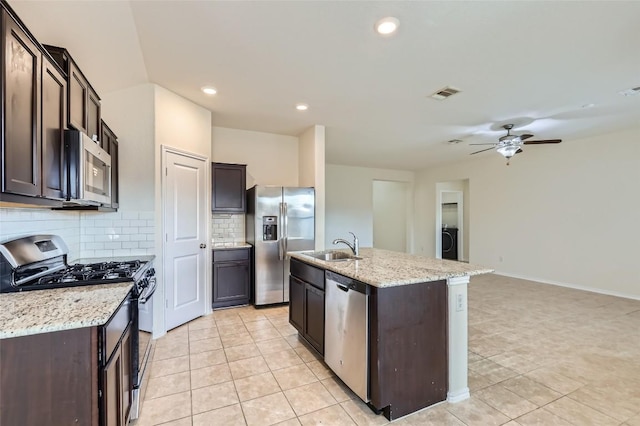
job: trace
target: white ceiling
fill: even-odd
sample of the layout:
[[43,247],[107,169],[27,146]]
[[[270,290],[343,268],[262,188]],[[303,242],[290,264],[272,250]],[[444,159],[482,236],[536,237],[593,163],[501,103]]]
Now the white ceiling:
[[[296,136],[313,124],[326,125],[326,158],[329,163],[400,169],[421,169],[434,164],[499,154],[490,151],[470,158],[468,154],[477,150],[468,143],[492,142],[502,135],[501,124],[515,123],[518,131],[536,134],[536,139],[562,138],[565,144],[586,136],[639,126],[640,120],[640,95],[625,97],[617,92],[640,85],[640,2],[452,1],[433,2],[305,1],[37,1],[13,0],[9,2],[40,42],[67,47],[100,95],[148,81],[165,87],[213,111],[213,125]],[[372,30],[376,19],[393,15],[401,21],[397,35],[382,38]],[[462,92],[442,102],[427,96],[449,84]],[[209,84],[219,89],[214,98],[202,94],[199,87]],[[311,105],[307,112],[295,111],[294,104],[301,102]],[[525,147],[553,152],[553,145]],[[460,138],[465,142],[451,146],[445,141]]]

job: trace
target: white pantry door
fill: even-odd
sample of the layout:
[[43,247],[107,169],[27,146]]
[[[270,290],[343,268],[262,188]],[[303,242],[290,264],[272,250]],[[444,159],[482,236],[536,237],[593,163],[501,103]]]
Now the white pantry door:
[[205,314],[206,241],[206,221],[208,210],[206,202],[206,163],[205,159],[183,153],[164,150],[165,179],[163,208],[164,212],[165,247],[164,254],[164,276],[166,301],[165,320],[166,329],[169,330]]

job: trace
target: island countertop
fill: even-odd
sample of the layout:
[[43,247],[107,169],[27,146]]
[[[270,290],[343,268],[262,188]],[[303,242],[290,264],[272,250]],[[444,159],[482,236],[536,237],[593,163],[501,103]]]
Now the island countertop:
[[[389,287],[441,280],[450,278],[483,274],[493,272],[492,269],[476,265],[455,261],[431,258],[404,253],[372,248],[361,248],[359,254],[360,260],[336,261],[325,261],[309,256],[309,254],[318,252],[288,252],[291,257],[376,287]],[[351,252],[347,250],[337,250],[340,251]]]
[[127,295],[133,286],[132,282],[105,284],[21,292],[0,294],[0,339],[86,327],[104,325]]

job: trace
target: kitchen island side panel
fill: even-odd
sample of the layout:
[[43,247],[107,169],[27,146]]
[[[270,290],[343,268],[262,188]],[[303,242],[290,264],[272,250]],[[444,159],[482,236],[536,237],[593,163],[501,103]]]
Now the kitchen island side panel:
[[97,331],[95,326],[75,329],[23,336],[0,340],[0,425],[98,425]]
[[386,417],[392,420],[445,400],[447,396],[448,364],[447,339],[447,286],[445,280],[417,284],[382,288],[373,287],[370,299],[370,403],[378,410],[383,410]]

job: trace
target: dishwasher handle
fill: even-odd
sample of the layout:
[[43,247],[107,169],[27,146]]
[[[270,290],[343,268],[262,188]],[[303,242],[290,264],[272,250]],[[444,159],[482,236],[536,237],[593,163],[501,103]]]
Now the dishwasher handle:
[[349,291],[349,287],[342,284],[335,282],[336,286],[341,290],[345,292],[347,292]]
[[342,275],[335,273],[331,271],[326,271],[326,281],[327,285],[331,285],[329,283],[330,280],[332,285],[334,282],[338,288],[346,293],[350,290],[356,291],[356,292],[368,295],[370,294],[370,286],[364,283]]

